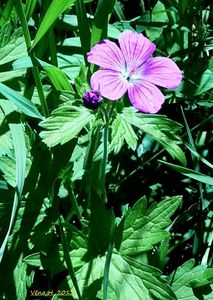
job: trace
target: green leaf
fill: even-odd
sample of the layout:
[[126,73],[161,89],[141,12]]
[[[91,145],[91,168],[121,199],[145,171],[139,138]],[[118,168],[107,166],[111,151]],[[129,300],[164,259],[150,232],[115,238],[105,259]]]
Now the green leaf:
[[165,228],[171,223],[170,218],[174,213],[179,206],[181,202],[181,196],[175,196],[173,197],[167,198],[157,204],[152,205],[147,211],[146,206],[146,199],[144,198],[140,199],[134,206],[133,208],[128,211],[124,224],[124,228],[122,241],[120,249],[120,253],[123,255],[132,255],[139,254],[143,251],[146,251],[152,249],[154,245],[158,243],[170,234],[167,231],[163,230]]
[[196,95],[196,96],[208,91],[210,89],[212,89],[213,83],[213,73],[212,71],[207,69],[202,75],[199,82],[198,88],[195,90],[194,95]]
[[89,226],[90,230],[88,242],[88,253],[89,257],[95,257],[99,255],[103,255],[106,251],[112,238],[112,236],[115,224],[115,217],[113,211],[109,208],[107,209],[103,203],[101,198],[98,195],[96,191],[93,191],[93,193],[90,202],[92,203],[90,204],[91,210],[90,221]]
[[[152,22],[159,22],[166,23],[168,20],[168,18],[164,4],[162,2],[158,1],[155,6],[152,13],[151,18]],[[152,41],[156,40],[161,35],[163,31],[163,27],[151,27],[146,29],[146,33],[149,39]]]
[[194,170],[190,169],[180,166],[170,163],[160,160],[158,161],[168,166],[178,172],[190,178],[194,179],[198,181],[209,185],[213,185],[213,178],[204,174],[201,173]]
[[41,262],[40,253],[35,253],[31,254],[23,258],[23,262],[24,262],[29,265],[37,267],[41,267]]
[[59,16],[76,1],[74,0],[63,0],[57,1],[59,0],[53,0],[46,13],[39,28],[34,40],[32,47],[33,48],[41,39],[50,28]]
[[25,179],[26,161],[26,149],[24,133],[23,126],[20,124],[11,124],[9,125],[11,132],[12,138],[15,152],[16,166],[16,186],[17,188],[15,192],[12,210],[9,225],[7,232],[0,249],[0,262],[1,262],[7,243],[10,234],[15,218],[18,206],[19,201],[21,198]]
[[66,75],[59,68],[55,66],[50,66],[52,67],[44,67],[44,69],[47,75],[50,79],[54,86],[56,90],[60,91],[64,90],[73,91],[73,90]]
[[137,127],[149,135],[155,140],[163,146],[169,153],[172,157],[178,159],[185,167],[186,163],[186,159],[184,153],[178,144],[180,143],[180,138],[175,134],[181,129],[181,125],[173,121],[168,119],[164,116],[156,115],[146,115],[141,113],[137,113],[134,108],[125,108],[123,111],[122,118],[132,125]]
[[126,141],[126,142],[133,151],[136,149],[137,145],[137,137],[131,125],[123,119],[122,118],[120,114],[117,114],[116,119],[113,121],[112,126],[111,141],[110,146],[109,146],[111,151],[114,151],[114,153],[118,153],[123,145],[124,141]]
[[5,46],[1,48],[0,55],[0,65],[2,65],[15,60],[25,55],[27,55],[26,45],[23,37],[19,37],[19,32],[16,33],[18,34],[12,36],[10,40]]
[[109,18],[114,8],[115,0],[99,0],[98,3],[94,18],[92,27],[91,42],[91,47],[102,39],[107,37],[107,33],[108,25]]
[[[138,300],[151,300],[155,299],[162,300],[174,300],[176,299],[175,295],[165,281],[160,278],[161,273],[159,270],[147,265],[143,265],[132,259],[125,257],[123,257],[116,253],[113,253],[112,256],[109,273],[108,300],[127,300],[131,299]],[[95,259],[91,262],[85,263],[81,269],[76,274],[79,285],[81,289],[85,286],[84,293],[87,297],[90,300],[96,299],[96,295],[101,286],[102,282],[105,257]],[[97,294],[102,300],[103,298],[102,291]],[[76,295],[74,290],[73,296],[76,300]]]
[[16,292],[16,298],[17,300],[21,300],[26,299],[27,295],[27,287],[31,285],[33,281],[34,273],[35,272],[31,270],[30,273],[27,268],[27,265],[23,260],[22,254],[19,259],[14,270],[14,280]]
[[40,114],[35,105],[26,98],[20,94],[9,87],[1,83],[0,84],[0,93],[6,98],[10,101],[18,108],[24,113],[29,116],[36,118],[43,119],[42,115]]
[[46,130],[41,132],[40,136],[49,147],[52,147],[58,144],[63,144],[76,137],[81,130],[88,124],[94,121],[95,117],[85,108],[80,108],[73,106],[65,105],[53,111],[51,116],[45,120],[40,123],[40,126]]
[[80,38],[82,47],[82,50],[85,57],[85,62],[87,63],[86,53],[89,52],[90,48],[90,44],[91,34],[89,24],[87,17],[84,1],[82,0],[76,0],[76,9],[78,21],[78,25]]
[[38,0],[27,0],[26,2],[26,6],[25,11],[26,19],[29,20],[33,13],[34,12],[37,1]]
[[[187,261],[174,272],[170,274],[169,278],[172,279],[172,288],[176,295],[178,300],[179,299],[187,300],[191,300],[202,299],[200,298],[196,297],[194,292],[193,289],[197,289],[197,287],[201,294],[202,290],[198,288],[204,286],[205,286],[212,282],[213,276],[213,268],[209,268],[208,269],[206,265],[201,265],[194,267],[195,263],[193,259]],[[211,288],[210,289],[206,289],[201,297],[204,299],[212,299],[213,295],[213,292]]]
[[1,72],[0,75],[0,82],[3,82],[14,79],[15,78],[20,77],[26,73],[26,70],[22,70],[24,69],[20,70],[11,71]]

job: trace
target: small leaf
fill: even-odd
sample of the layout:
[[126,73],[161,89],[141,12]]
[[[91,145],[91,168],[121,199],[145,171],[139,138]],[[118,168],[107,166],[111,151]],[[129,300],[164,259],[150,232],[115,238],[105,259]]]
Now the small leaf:
[[36,118],[43,119],[42,115],[40,114],[35,105],[26,98],[20,94],[9,87],[1,83],[0,84],[0,93],[6,98],[10,101],[18,108],[24,113],[29,116]]
[[114,151],[114,153],[118,153],[123,145],[124,141],[126,141],[126,142],[132,150],[135,150],[137,146],[137,137],[131,125],[124,119],[122,119],[120,114],[117,114],[116,119],[113,121],[112,126],[112,130],[110,148],[111,151]]

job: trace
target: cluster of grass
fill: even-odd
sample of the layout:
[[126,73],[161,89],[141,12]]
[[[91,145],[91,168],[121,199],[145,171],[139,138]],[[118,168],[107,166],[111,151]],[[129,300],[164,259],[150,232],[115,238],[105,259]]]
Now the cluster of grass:
[[[213,216],[212,205],[213,185],[211,156],[212,136],[213,76],[211,10],[211,1],[191,0],[132,1],[100,0],[25,0],[2,0],[0,8],[0,282],[0,299],[7,300],[44,299],[59,300],[63,299],[144,300],[184,300],[213,300]],[[115,41],[124,30],[140,31],[158,46],[155,55],[172,58],[183,72],[184,78],[180,86],[174,91],[163,91],[166,99],[162,109],[155,115],[139,113],[131,106],[126,96],[122,99],[113,103],[105,99],[97,109],[92,110],[83,105],[82,97],[86,90],[90,90],[89,80],[96,67],[88,63],[86,55],[93,45],[105,38]]]

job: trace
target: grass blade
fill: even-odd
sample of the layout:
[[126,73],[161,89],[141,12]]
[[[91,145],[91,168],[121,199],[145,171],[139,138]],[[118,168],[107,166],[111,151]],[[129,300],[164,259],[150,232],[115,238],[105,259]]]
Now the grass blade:
[[24,184],[25,179],[26,157],[26,147],[24,133],[23,126],[20,124],[11,124],[9,125],[11,132],[12,138],[15,152],[16,166],[16,188],[15,192],[14,199],[11,216],[9,224],[8,230],[5,237],[0,249],[0,262],[1,262],[7,243],[11,230],[13,225],[17,210],[19,201],[20,200]]
[[74,0],[63,0],[59,1],[57,0],[53,0],[47,12],[46,13],[42,22],[35,37],[32,47],[33,48],[41,39],[50,28],[59,16],[76,1]]
[[43,119],[42,115],[40,114],[35,105],[26,98],[20,94],[2,83],[0,83],[0,93],[10,101],[19,109],[25,114],[32,117],[40,119]]

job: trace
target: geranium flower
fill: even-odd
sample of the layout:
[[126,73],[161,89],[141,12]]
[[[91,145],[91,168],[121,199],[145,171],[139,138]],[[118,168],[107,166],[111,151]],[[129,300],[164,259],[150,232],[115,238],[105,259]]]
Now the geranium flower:
[[101,67],[101,69],[95,72],[91,78],[91,87],[95,90],[99,90],[102,96],[111,100],[116,100],[122,97],[127,92],[132,105],[137,109],[143,112],[150,113],[156,113],[161,107],[164,101],[164,96],[157,86],[169,89],[175,89],[180,83],[182,79],[182,73],[176,64],[171,59],[164,57],[152,57],[153,54],[157,46],[141,34],[128,30],[120,34],[118,39],[119,43],[119,46],[115,43],[108,40],[104,40],[94,46],[87,55],[88,61]]

